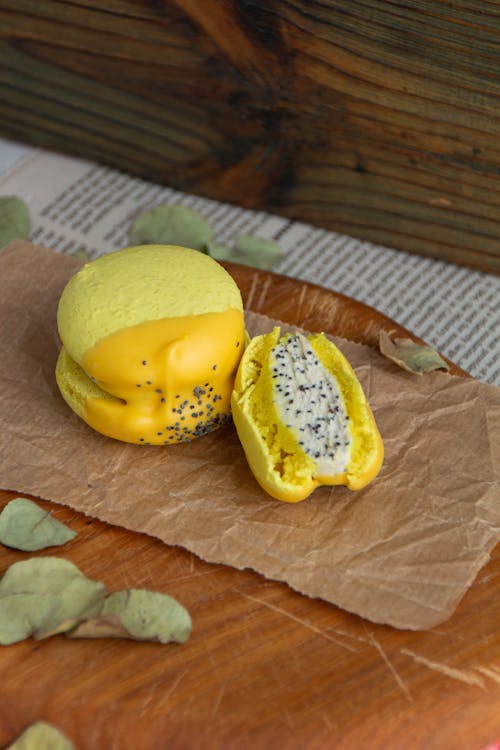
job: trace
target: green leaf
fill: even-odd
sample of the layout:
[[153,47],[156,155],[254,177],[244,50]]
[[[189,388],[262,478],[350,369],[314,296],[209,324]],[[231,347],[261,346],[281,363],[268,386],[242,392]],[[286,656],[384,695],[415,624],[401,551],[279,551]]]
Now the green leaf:
[[133,245],[150,244],[173,244],[205,252],[205,245],[211,241],[212,231],[210,225],[200,213],[187,207],[178,205],[161,205],[143,213],[134,221],[129,230],[129,240]]
[[0,514],[0,542],[11,548],[26,551],[40,550],[52,546],[62,545],[74,538],[77,534],[29,499],[19,497],[10,501]]
[[212,242],[208,242],[205,246],[206,253],[211,257],[218,261],[222,261],[226,260],[235,262],[239,262],[235,258],[235,249],[225,245],[219,245]]
[[30,233],[31,225],[29,211],[26,204],[20,198],[13,196],[0,197],[0,249],[4,247],[12,241],[18,239],[26,239]]
[[207,251],[210,256],[217,260],[225,260],[265,270],[273,268],[283,257],[283,252],[280,246],[273,241],[250,235],[239,235],[235,240],[233,248],[212,243],[207,243]]
[[379,333],[379,348],[381,353],[400,367],[405,370],[419,375],[441,369],[450,370],[449,365],[435,350],[428,346],[419,344],[410,339],[402,338],[395,338],[393,341],[384,330]]
[[128,638],[140,641],[153,641],[162,643],[175,642],[184,643],[189,637],[192,626],[190,615],[184,607],[173,598],[162,593],[139,589],[131,589],[112,593],[106,599],[98,616],[88,619],[80,624],[72,631],[67,633],[68,637],[96,638],[101,637],[109,637]]
[[6,645],[17,642],[31,636],[40,639],[63,632],[75,626],[79,621],[93,616],[99,612],[107,592],[103,584],[87,579],[73,563],[54,557],[36,557],[11,565],[0,582],[0,645]]
[[38,721],[27,728],[7,750],[75,750],[74,744],[58,729],[52,725],[44,721]]

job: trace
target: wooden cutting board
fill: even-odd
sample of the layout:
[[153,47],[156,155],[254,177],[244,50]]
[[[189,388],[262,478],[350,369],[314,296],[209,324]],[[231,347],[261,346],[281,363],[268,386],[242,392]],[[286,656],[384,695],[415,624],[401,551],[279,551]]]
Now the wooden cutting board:
[[[205,563],[181,548],[170,548],[155,539],[91,520],[67,508],[39,500],[39,504],[79,533],[64,549],[64,557],[79,565],[89,577],[102,580],[111,591],[132,586],[152,588],[174,595],[190,610],[194,625],[192,636],[185,645],[137,643],[123,640],[71,641],[60,635],[42,642],[27,641],[0,649],[0,746],[5,747],[29,724],[42,718],[53,723],[68,735],[79,750],[213,750],[308,749],[371,750],[479,750],[500,737],[500,557],[498,547],[449,621],[427,632],[411,632],[375,625],[326,603],[297,594],[283,584],[271,582],[256,573]],[[266,272],[228,265],[239,285],[249,308],[310,330],[321,330],[375,346],[380,329],[399,335],[408,335],[401,327],[370,308],[331,291]],[[29,555],[0,547],[0,572]],[[0,508],[16,493],[1,491]]]

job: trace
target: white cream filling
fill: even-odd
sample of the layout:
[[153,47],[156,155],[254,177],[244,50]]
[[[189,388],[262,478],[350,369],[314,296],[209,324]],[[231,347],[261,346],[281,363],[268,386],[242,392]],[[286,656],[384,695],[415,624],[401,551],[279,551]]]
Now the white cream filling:
[[336,379],[323,365],[317,357],[305,336],[297,333],[287,338],[272,349],[270,360],[271,375],[273,384],[273,400],[278,414],[282,422],[293,431],[300,446],[317,463],[315,476],[330,476],[345,472],[349,463],[351,450],[351,434],[349,428],[349,420]]

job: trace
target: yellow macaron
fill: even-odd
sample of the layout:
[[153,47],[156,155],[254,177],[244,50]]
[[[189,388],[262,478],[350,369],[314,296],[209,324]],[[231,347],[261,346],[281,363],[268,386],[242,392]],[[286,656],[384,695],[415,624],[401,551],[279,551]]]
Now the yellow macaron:
[[364,392],[350,364],[337,347],[324,334],[280,334],[280,328],[275,328],[272,332],[253,338],[241,359],[232,397],[232,416],[250,467],[260,485],[273,497],[288,502],[297,502],[306,498],[320,485],[344,485],[353,490],[361,489],[374,479],[382,465],[384,453],[383,442]]
[[202,252],[171,245],[144,245],[113,252],[87,264],[70,279],[60,298],[57,315],[57,323],[62,346],[56,369],[57,383],[66,402],[87,424],[104,435],[131,443],[165,445],[188,441],[206,434],[226,422],[230,416],[230,399],[236,372],[244,348],[245,338],[243,306],[240,291],[232,278],[220,264]]

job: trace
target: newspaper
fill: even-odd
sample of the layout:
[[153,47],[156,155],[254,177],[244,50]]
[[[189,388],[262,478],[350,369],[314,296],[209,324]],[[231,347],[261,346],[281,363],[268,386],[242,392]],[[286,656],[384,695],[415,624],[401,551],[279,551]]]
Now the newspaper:
[[127,231],[134,218],[144,210],[163,203],[186,205],[201,212],[212,225],[217,243],[230,243],[238,233],[249,233],[277,241],[283,249],[284,258],[274,271],[322,285],[371,305],[412,331],[479,380],[500,385],[500,278],[445,262],[375,245],[368,242],[260,211],[254,211],[177,191],[92,162],[36,149],[21,149],[14,160],[0,175],[0,195],[18,195],[28,204],[32,221],[31,241],[63,253],[85,250],[91,258],[128,245]]

